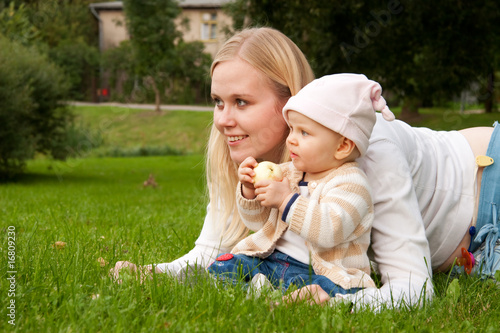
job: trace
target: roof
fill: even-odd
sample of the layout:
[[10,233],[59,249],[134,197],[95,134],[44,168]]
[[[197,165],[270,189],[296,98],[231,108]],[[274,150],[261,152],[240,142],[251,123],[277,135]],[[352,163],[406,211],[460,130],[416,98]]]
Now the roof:
[[[231,2],[233,0],[178,0],[181,8],[218,8],[227,3]],[[107,2],[93,3],[88,6],[98,10],[102,10],[117,9],[115,10],[123,9],[123,1],[110,1],[112,2]]]
[[184,8],[189,7],[197,8],[204,7],[202,8],[209,7],[220,7],[225,4],[232,1],[233,0],[179,0],[179,3],[180,7]]
[[111,1],[113,2],[109,2],[93,3],[89,4],[89,7],[94,8],[99,10],[110,9],[121,9],[123,8],[123,4],[122,1]]

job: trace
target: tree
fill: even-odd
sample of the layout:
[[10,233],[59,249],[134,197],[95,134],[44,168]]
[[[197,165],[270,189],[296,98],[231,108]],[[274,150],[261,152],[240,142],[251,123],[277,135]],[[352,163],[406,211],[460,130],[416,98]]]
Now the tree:
[[1,34],[11,40],[15,40],[24,45],[28,45],[36,43],[40,40],[40,34],[38,30],[31,22],[28,8],[22,3],[17,9],[14,2],[11,2],[6,6],[0,3],[0,34]]
[[88,44],[81,38],[76,38],[71,40],[62,40],[55,46],[48,50],[49,58],[63,70],[67,78],[70,89],[69,94],[69,98],[76,100],[82,100],[89,99],[93,92],[90,90],[93,85],[93,79],[97,78],[100,58],[99,52],[97,48]]
[[91,0],[32,0],[29,6],[30,12],[30,19],[39,33],[41,39],[47,46],[49,58],[62,68],[68,79],[70,98],[78,100],[91,99],[94,92],[92,88],[99,69],[99,59],[97,26],[88,6]]
[[326,2],[318,0],[303,2],[296,0],[238,0],[230,8],[238,28],[245,23],[270,25],[282,31],[295,41],[305,53],[318,76],[340,72],[359,72],[379,81],[396,94],[403,103],[403,117],[410,118],[418,116],[418,109],[422,102],[429,103],[456,95],[481,78],[486,77],[492,72],[494,60],[498,51],[499,19],[500,11],[495,0],[477,3],[448,0],[437,3],[429,0],[419,1],[363,1],[355,0]]
[[206,82],[211,64],[212,58],[210,54],[204,52],[204,45],[201,41],[187,42],[180,40],[176,46],[177,58],[172,75],[174,79],[178,84],[170,84],[171,88],[176,87],[183,90],[179,92],[172,92],[175,94],[181,94],[180,98],[176,100],[170,99],[175,103],[185,103],[188,101],[206,101],[207,93],[206,86],[210,86]]
[[297,44],[307,57],[317,76],[338,72],[344,72],[352,68],[351,60],[341,51],[341,46],[353,42],[359,28],[365,24],[367,15],[370,9],[369,5],[361,1],[352,1],[334,0],[330,1],[316,0],[301,1],[297,0],[277,0],[273,1],[267,0],[237,0],[226,6],[235,23],[234,28],[238,30],[247,25],[256,26],[271,26],[283,32]]
[[135,73],[135,60],[133,51],[131,45],[130,40],[124,40],[117,47],[106,49],[101,56],[101,65],[106,69],[107,85],[112,88],[111,91],[111,99],[116,100],[120,100],[132,93],[135,79],[134,75]]
[[144,78],[145,82],[154,90],[155,98],[156,111],[160,112],[161,94],[161,90],[167,87],[177,61],[177,53],[175,47],[181,36],[177,30],[174,20],[180,13],[180,8],[177,2],[172,0],[150,0],[146,1],[138,0],[124,0],[124,8],[127,28],[130,35],[133,50],[137,65],[136,69],[139,76]]
[[[500,19],[498,5],[493,1],[465,4],[459,1],[448,0],[437,3],[429,1],[404,2],[404,8],[400,15],[394,15],[387,30],[382,33],[373,48],[374,55],[383,60],[380,65],[375,66],[379,75],[384,75],[386,85],[397,92],[403,101],[401,118],[410,119],[418,116],[418,107],[424,102],[431,103],[438,100],[449,99],[479,81],[486,81],[486,77],[491,73],[498,45],[495,41],[499,31],[497,23]],[[384,49],[386,56],[382,58]]]
[[91,0],[75,0],[71,1],[63,0],[33,0],[31,1],[11,1],[7,6],[0,1],[0,31],[9,39],[19,41],[24,45],[37,46],[41,52],[47,53],[50,60],[59,65],[69,79],[70,91],[69,97],[73,99],[84,99],[93,93],[90,89],[97,74],[99,62],[99,53],[97,49],[97,30],[93,24],[94,20],[90,13],[88,6]]
[[61,102],[66,99],[67,85],[64,76],[59,68],[48,61],[44,55],[35,47],[27,47],[18,42],[12,41],[0,35],[0,89],[0,178],[8,178],[22,171],[26,160],[32,158],[35,152],[40,152],[56,158],[64,159],[68,155],[66,151],[60,149],[66,139],[66,130],[71,118],[69,111]]

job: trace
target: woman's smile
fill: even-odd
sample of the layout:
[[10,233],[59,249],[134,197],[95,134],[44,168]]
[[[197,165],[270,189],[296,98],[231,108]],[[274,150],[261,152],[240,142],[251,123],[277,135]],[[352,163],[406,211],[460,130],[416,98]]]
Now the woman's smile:
[[288,128],[281,113],[281,105],[278,101],[270,80],[245,61],[239,58],[222,62],[215,67],[212,78],[211,94],[215,103],[214,114],[214,124],[218,130],[225,137],[233,162],[240,163],[249,156],[256,158],[277,162],[282,155],[278,148],[283,141],[284,137],[288,132]]
[[229,144],[233,143],[237,143],[244,139],[248,137],[248,135],[241,135],[239,136],[227,136],[228,138]]

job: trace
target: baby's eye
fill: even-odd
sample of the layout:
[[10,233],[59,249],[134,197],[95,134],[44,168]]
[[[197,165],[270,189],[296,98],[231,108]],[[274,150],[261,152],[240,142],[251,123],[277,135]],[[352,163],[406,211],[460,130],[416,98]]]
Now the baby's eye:
[[309,133],[303,130],[302,129],[301,134],[304,136],[308,136],[309,134]]

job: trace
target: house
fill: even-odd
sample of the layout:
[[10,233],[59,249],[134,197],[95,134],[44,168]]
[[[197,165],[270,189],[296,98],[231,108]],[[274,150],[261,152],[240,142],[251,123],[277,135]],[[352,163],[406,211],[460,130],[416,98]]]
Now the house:
[[[204,43],[206,52],[214,56],[217,51],[226,39],[223,33],[224,27],[231,25],[232,21],[230,17],[222,11],[222,6],[232,0],[180,0],[179,5],[182,10],[181,14],[176,20],[185,41],[201,41]],[[112,1],[89,4],[92,13],[99,22],[99,46],[101,51],[117,46],[123,41],[129,39],[129,35],[126,28],[122,1]],[[187,29],[180,24],[186,17],[189,21],[189,29]]]

